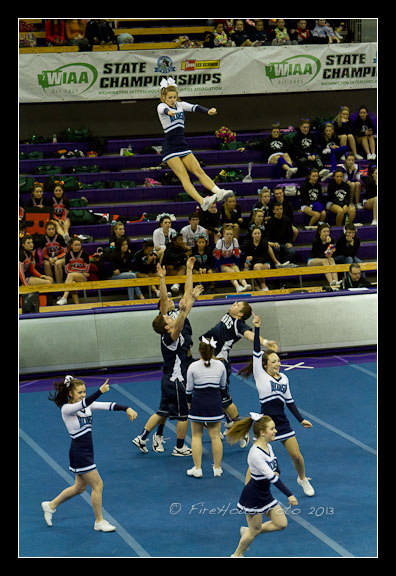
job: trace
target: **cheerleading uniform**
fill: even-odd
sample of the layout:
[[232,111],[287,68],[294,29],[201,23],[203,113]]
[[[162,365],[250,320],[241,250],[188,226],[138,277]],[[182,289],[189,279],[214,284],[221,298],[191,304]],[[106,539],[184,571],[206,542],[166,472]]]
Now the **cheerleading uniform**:
[[188,416],[188,410],[185,385],[188,361],[187,353],[188,349],[187,343],[185,338],[186,332],[182,332],[175,342],[169,333],[161,336],[161,351],[163,359],[163,376],[161,380],[161,395],[160,406],[157,412],[158,415],[172,419],[186,420]]
[[186,387],[187,399],[191,406],[188,418],[192,421],[202,423],[206,422],[211,423],[222,421],[224,414],[222,403],[222,396],[226,389],[226,382],[227,378],[226,369],[223,363],[219,360],[212,359],[209,366],[205,366],[205,362],[201,359],[192,363],[187,370],[187,385]]
[[231,242],[227,247],[224,237],[217,241],[213,254],[214,256],[214,261],[218,272],[221,272],[221,265],[230,266],[235,265],[239,266],[240,260],[240,250],[238,240],[234,237]]
[[[165,138],[162,150],[164,163],[173,158],[185,156],[192,153],[192,152],[185,140],[184,130],[185,120],[185,112],[199,112],[207,114],[209,109],[203,107],[199,105],[195,105],[182,101],[176,103],[174,108],[164,103],[160,103],[157,108],[158,116],[165,134]],[[169,109],[175,110],[176,114],[172,116],[169,115]]]
[[96,410],[126,411],[129,407],[112,402],[95,402],[102,393],[100,389],[95,392],[81,401],[80,402],[64,404],[61,409],[61,415],[72,441],[69,452],[70,470],[77,474],[83,474],[96,469],[92,437],[92,412]]
[[267,444],[267,451],[255,444],[249,449],[248,460],[248,464],[251,474],[251,478],[242,491],[237,507],[242,512],[252,515],[266,513],[277,505],[278,501],[273,497],[270,490],[271,484],[275,484],[279,490],[288,497],[292,495],[290,491],[283,483],[275,472],[279,473],[279,466],[275,455],[270,444]]
[[29,280],[32,276],[36,277],[41,278],[41,274],[36,270],[36,263],[34,253],[35,255],[35,250],[29,251],[21,247],[19,253],[19,286],[23,285],[25,286],[29,285]]
[[88,274],[90,265],[89,258],[89,254],[82,250],[77,254],[72,251],[66,252],[65,263],[65,271],[67,274],[76,272],[84,274]]
[[253,365],[253,374],[259,396],[259,400],[261,405],[261,413],[270,416],[274,421],[277,432],[274,440],[285,440],[290,437],[295,436],[295,432],[292,428],[285,414],[284,409],[285,404],[300,423],[304,420],[297,407],[291,394],[288,377],[284,374],[280,374],[279,377],[270,376],[263,367],[262,362],[263,351],[261,349],[259,332],[259,328],[255,327],[254,340]]

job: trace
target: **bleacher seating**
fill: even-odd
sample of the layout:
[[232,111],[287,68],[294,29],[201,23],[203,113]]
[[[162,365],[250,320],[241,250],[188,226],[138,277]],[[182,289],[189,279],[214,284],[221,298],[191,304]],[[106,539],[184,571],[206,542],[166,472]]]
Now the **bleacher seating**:
[[[143,212],[155,219],[156,213],[169,212],[175,215],[176,221],[171,224],[177,230],[188,224],[187,215],[198,208],[195,201],[176,201],[175,197],[182,191],[181,185],[160,185],[153,187],[144,186],[145,179],[150,177],[159,182],[168,170],[160,168],[162,155],[142,153],[146,147],[160,145],[163,138],[110,139],[106,142],[103,154],[99,156],[62,159],[52,157],[60,149],[73,150],[77,148],[85,153],[91,149],[91,142],[68,142],[36,144],[20,144],[20,151],[26,154],[33,151],[42,151],[43,159],[20,159],[20,175],[25,175],[44,183],[48,176],[35,174],[37,167],[44,164],[59,166],[63,171],[55,176],[61,177],[72,171],[83,186],[98,182],[104,183],[104,187],[83,188],[66,193],[67,199],[85,197],[88,201],[88,208],[96,214],[109,214],[109,223],[73,225],[70,233],[91,236],[93,240],[84,244],[84,249],[92,255],[98,248],[107,246],[110,235],[110,223],[113,216],[118,215],[132,221],[141,219]],[[243,214],[246,219],[257,200],[257,189],[267,186],[272,190],[277,183],[300,185],[305,178],[298,175],[291,180],[278,180],[274,178],[275,166],[264,162],[260,151],[219,150],[219,141],[213,134],[186,137],[197,158],[205,163],[205,172],[213,179],[224,168],[239,168],[245,177],[248,173],[248,163],[254,162],[251,170],[252,182],[241,181],[219,184],[234,191]],[[294,225],[300,229],[295,243],[296,251],[295,263],[305,266],[310,253],[315,231],[304,229],[310,218],[299,211],[300,205],[299,195],[286,197],[294,206]],[[361,223],[358,232],[361,242],[359,257],[364,261],[377,261],[377,227],[371,225],[372,213],[364,209],[359,209],[354,223]],[[144,238],[151,236],[158,223],[154,219],[125,224],[126,235],[131,239],[134,252],[140,248]],[[335,241],[342,234],[342,228],[334,226],[336,217],[328,211],[327,221],[332,227],[332,236]],[[240,133],[237,138],[243,142],[259,135],[256,133]],[[96,165],[100,171],[94,172],[80,172],[82,166]],[[120,156],[120,149],[132,146],[133,156]],[[126,188],[121,187],[121,181],[133,181],[136,185]],[[363,160],[358,162],[362,169],[368,168],[368,161]],[[26,192],[19,195],[23,202],[31,196]],[[205,195],[205,190],[196,182],[197,190]],[[326,181],[322,186],[326,194]],[[113,187],[106,187],[110,181]],[[362,200],[365,195],[362,187]]]

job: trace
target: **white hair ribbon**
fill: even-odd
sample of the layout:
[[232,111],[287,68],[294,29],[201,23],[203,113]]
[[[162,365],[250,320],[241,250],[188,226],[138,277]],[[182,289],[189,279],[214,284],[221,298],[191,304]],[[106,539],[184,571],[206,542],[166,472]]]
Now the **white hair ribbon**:
[[214,348],[216,348],[217,342],[217,340],[216,342],[212,336],[210,340],[210,341],[203,336],[202,335],[202,340],[205,344],[209,344]]
[[250,412],[250,417],[253,421],[257,421],[261,419],[263,416],[263,414],[256,413],[254,412]]
[[69,387],[74,379],[71,375],[66,375],[64,379],[64,384],[67,386],[65,387]]
[[176,83],[174,79],[170,77],[167,79],[165,79],[165,78],[161,80],[160,85],[161,88],[166,88],[169,86],[176,86]]

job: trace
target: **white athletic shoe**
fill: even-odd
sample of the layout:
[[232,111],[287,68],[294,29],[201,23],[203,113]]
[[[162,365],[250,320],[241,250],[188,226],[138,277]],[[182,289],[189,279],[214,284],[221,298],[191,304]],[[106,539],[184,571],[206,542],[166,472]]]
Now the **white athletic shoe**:
[[222,189],[218,192],[216,192],[216,200],[219,202],[235,194],[234,193],[232,190],[228,190]]
[[116,530],[116,527],[110,524],[107,520],[104,519],[100,522],[95,522],[94,526],[94,530],[98,531],[107,532],[112,532]]
[[298,476],[297,478],[297,483],[302,487],[305,494],[305,495],[310,496],[314,496],[315,492],[312,486],[309,481],[311,478],[306,477],[303,481]]
[[43,501],[42,503],[41,501],[41,506],[44,513],[44,518],[48,526],[52,526],[52,517],[56,510],[52,510],[49,505],[49,501]]
[[215,202],[216,202],[217,198],[216,194],[211,194],[213,195],[207,196],[203,199],[203,203],[201,207],[201,208],[203,211],[207,211],[210,206]]
[[216,477],[220,477],[223,473],[223,469],[221,467],[217,468],[214,467],[214,465],[212,466],[213,470],[213,475]]
[[163,445],[164,441],[163,436],[159,436],[159,435],[155,433],[153,436],[152,441],[152,447],[155,452],[158,452],[163,453],[164,451],[164,447]]
[[191,456],[192,454],[192,449],[185,445],[184,444],[182,448],[180,448],[180,449],[175,446],[173,449],[172,454],[174,456]]
[[202,469],[197,469],[195,466],[187,470],[186,473],[188,476],[192,476],[196,478],[201,478],[203,475]]
[[148,453],[148,450],[146,446],[146,441],[142,439],[140,435],[139,435],[133,439],[132,442],[135,446],[136,446],[144,453]]
[[241,448],[245,448],[248,445],[250,437],[249,433],[247,433],[239,442]]
[[62,297],[58,300],[57,300],[56,304],[59,305],[67,305],[67,299],[63,297]]

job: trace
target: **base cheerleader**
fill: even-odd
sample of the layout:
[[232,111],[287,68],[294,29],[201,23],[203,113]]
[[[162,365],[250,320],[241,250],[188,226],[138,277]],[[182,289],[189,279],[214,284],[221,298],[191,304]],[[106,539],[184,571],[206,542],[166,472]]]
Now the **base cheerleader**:
[[91,501],[95,517],[94,530],[98,531],[109,532],[115,531],[117,529],[102,517],[102,502],[103,482],[95,465],[92,437],[92,411],[98,410],[125,411],[132,422],[138,415],[132,408],[112,402],[96,402],[100,396],[109,390],[108,380],[94,393],[86,398],[86,389],[84,381],[66,375],[61,382],[55,383],[55,392],[50,394],[49,398],[61,409],[61,415],[72,440],[69,453],[70,463],[69,469],[75,473],[75,483],[63,491],[51,501],[43,501],[41,505],[47,525],[52,527],[52,518],[58,506],[73,497],[84,492],[87,486],[91,486]]
[[[282,530],[287,527],[287,518],[281,506],[271,493],[271,485],[275,485],[280,491],[288,497],[289,504],[293,506],[297,505],[298,501],[280,479],[278,462],[270,443],[274,440],[276,433],[275,423],[270,416],[250,412],[250,417],[237,421],[228,432],[227,441],[232,444],[244,437],[253,424],[253,432],[256,440],[250,450],[247,459],[250,472],[250,479],[246,484],[241,494],[237,507],[240,511],[245,513],[248,526],[240,529],[241,539],[232,557],[243,557],[253,540],[260,534]],[[262,518],[263,513],[270,519],[263,523]]]
[[[171,78],[161,80],[161,92],[160,96],[161,102],[156,109],[165,134],[165,140],[163,144],[163,162],[166,162],[175,175],[179,178],[184,189],[194,200],[198,202],[202,210],[206,211],[210,205],[217,201],[221,201],[233,193],[231,190],[221,190],[203,170],[185,140],[184,130],[185,112],[199,112],[211,115],[218,114],[215,108],[208,109],[201,106],[188,103],[179,99],[176,82]],[[192,173],[199,181],[203,187],[213,194],[204,198],[200,195],[192,183],[188,172]]]

